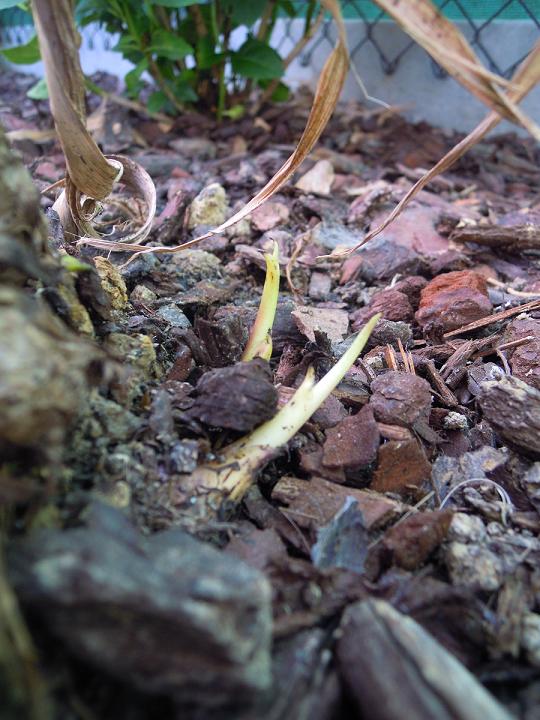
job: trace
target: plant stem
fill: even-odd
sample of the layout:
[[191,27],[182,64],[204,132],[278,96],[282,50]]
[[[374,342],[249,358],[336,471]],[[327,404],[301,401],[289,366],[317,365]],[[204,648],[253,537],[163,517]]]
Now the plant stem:
[[156,83],[177,111],[183,112],[184,108],[183,104],[179,102],[170,88],[167,84],[166,80],[162,74],[160,69],[150,52],[146,51],[145,54],[147,58],[149,66],[149,70]]

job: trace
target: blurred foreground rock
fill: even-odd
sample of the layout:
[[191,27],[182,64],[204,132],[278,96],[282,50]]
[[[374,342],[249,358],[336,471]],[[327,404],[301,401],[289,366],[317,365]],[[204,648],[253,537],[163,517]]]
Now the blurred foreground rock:
[[139,534],[120,512],[95,502],[88,511],[85,527],[61,531],[41,531],[11,545],[8,551],[9,578],[25,610],[45,620],[50,631],[76,655],[106,671],[147,691],[168,694],[182,702],[196,702],[205,707],[248,701],[270,687],[271,600],[269,583],[258,571],[178,530],[171,530],[146,538]]

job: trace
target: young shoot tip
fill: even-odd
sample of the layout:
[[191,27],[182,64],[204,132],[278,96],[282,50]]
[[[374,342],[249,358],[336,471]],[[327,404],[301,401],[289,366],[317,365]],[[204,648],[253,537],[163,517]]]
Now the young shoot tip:
[[269,360],[272,353],[272,344],[271,333],[278,301],[280,276],[278,244],[274,242],[272,253],[265,253],[266,269],[266,276],[258,312],[250,333],[249,339],[241,359],[245,361],[258,357]]

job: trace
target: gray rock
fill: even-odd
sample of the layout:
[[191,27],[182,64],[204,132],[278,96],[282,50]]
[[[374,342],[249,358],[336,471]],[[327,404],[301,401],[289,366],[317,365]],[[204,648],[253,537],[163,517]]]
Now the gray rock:
[[353,247],[359,243],[361,239],[359,232],[351,230],[340,222],[324,220],[313,229],[311,235],[311,241],[322,246],[328,250],[332,250],[340,246],[349,247]]
[[432,478],[443,498],[453,487],[467,480],[481,480],[486,478],[488,474],[507,462],[507,455],[501,451],[484,445],[478,450],[471,452],[467,452],[458,457],[440,455],[432,465]]
[[421,264],[420,255],[412,249],[379,236],[360,248],[357,252],[362,259],[359,269],[359,277],[369,283],[378,280],[389,279],[398,273],[404,275],[417,274]]
[[515,377],[506,376],[499,381],[491,381],[482,383],[482,389],[478,401],[484,416],[505,444],[518,449],[527,455],[540,458],[540,391]]
[[184,289],[192,288],[197,282],[204,280],[213,281],[221,279],[223,276],[222,266],[218,257],[212,253],[199,249],[188,250],[181,252],[172,254],[170,260],[167,265],[167,270],[174,273]]
[[450,543],[446,549],[446,561],[449,573],[453,584],[466,587],[474,591],[492,592],[498,589],[502,583],[504,576],[504,568],[502,560],[486,546],[472,543],[468,544],[456,541]]
[[220,552],[179,530],[174,529],[146,538],[136,532],[124,515],[112,508],[95,502],[87,512],[86,526],[62,531],[52,530],[39,531],[20,541],[14,542],[8,551],[9,578],[23,606],[45,621],[49,630],[66,644],[74,654],[110,673],[147,691],[168,694],[181,701],[195,701],[206,707],[251,700],[270,687],[271,602],[270,587],[262,574],[237,559]]
[[191,323],[182,310],[173,303],[170,303],[159,308],[156,312],[156,316],[168,323],[170,326],[178,328],[186,329],[191,327]]
[[397,340],[401,340],[405,348],[413,336],[411,328],[408,323],[401,321],[392,321],[381,318],[376,325],[371,334],[368,343],[368,347],[382,346],[388,344],[397,344]]

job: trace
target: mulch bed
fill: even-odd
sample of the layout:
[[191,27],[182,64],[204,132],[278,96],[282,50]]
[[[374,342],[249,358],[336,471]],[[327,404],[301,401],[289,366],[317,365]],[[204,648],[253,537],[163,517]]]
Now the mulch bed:
[[[51,209],[55,192],[42,194],[52,244],[96,268],[75,274],[71,293],[46,282],[39,293],[70,328],[90,340],[105,367],[48,473],[42,471],[51,458],[15,448],[5,469],[7,487],[17,473],[26,492],[9,527],[8,576],[27,616],[59,718],[257,718],[533,718],[540,703],[540,180],[540,150],[526,139],[504,134],[480,144],[447,173],[435,180],[387,230],[356,252],[338,259],[335,253],[354,246],[389,213],[418,177],[451,147],[458,137],[383,110],[351,104],[340,108],[308,162],[280,194],[232,229],[181,253],[136,257],[76,247],[63,235]],[[220,223],[254,195],[288,157],[305,124],[310,100],[300,94],[291,104],[219,126],[210,119],[187,113],[169,127],[110,102],[99,114],[96,133],[104,152],[130,154],[148,170],[157,185],[158,212],[149,244],[177,245]],[[361,358],[283,453],[266,467],[240,506],[203,525],[190,511],[183,483],[197,465],[268,418],[288,400],[311,364],[320,378],[344,352],[351,337],[376,311],[383,314]],[[271,361],[240,362],[264,283],[264,255],[278,243],[282,278]],[[25,99],[26,78],[5,73],[0,79],[0,121],[7,131],[49,128],[46,104]],[[25,138],[15,143],[41,191],[64,176],[63,157],[55,140]]]

